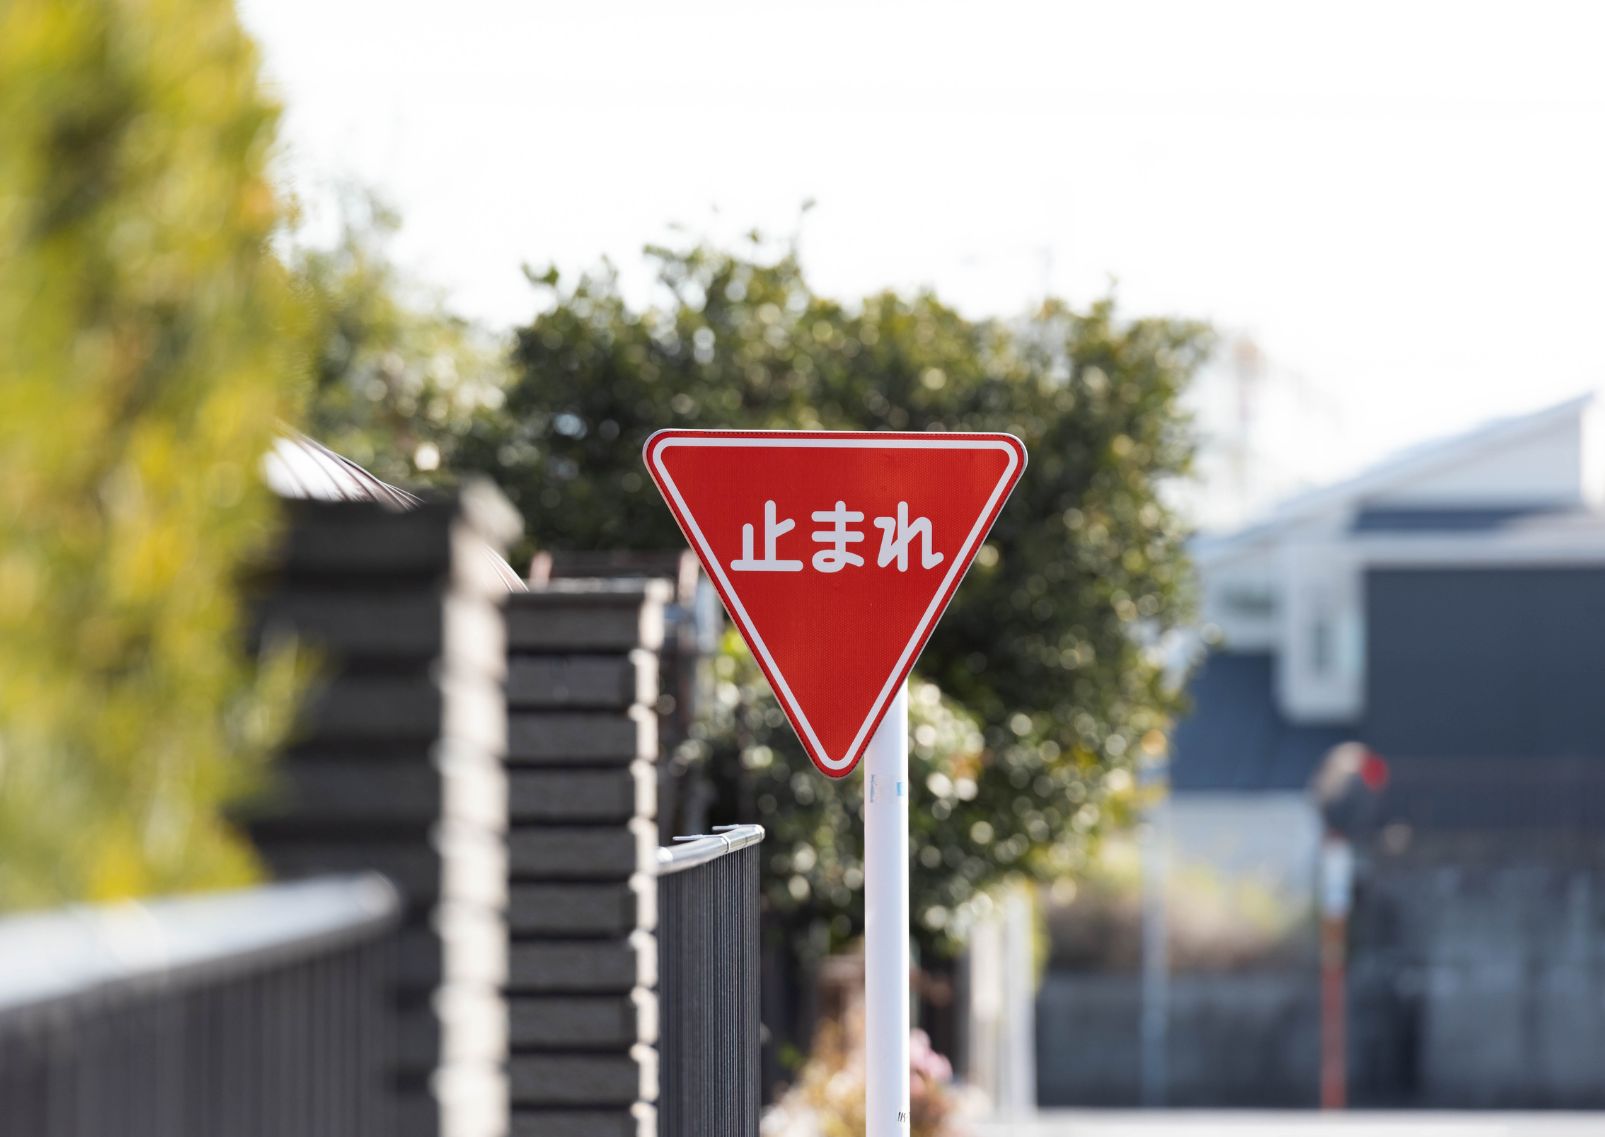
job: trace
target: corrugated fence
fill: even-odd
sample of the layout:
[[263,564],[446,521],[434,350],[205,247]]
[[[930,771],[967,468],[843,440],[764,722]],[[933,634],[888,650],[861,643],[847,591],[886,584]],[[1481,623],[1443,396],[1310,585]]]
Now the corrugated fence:
[[64,910],[0,921],[0,1132],[22,1137],[385,1137],[392,1132],[394,1095],[387,1078],[393,1024],[386,996],[391,932],[400,914],[395,892],[382,878],[364,875],[160,902]]
[[659,1137],[755,1137],[759,1122],[759,859],[763,828],[749,825],[726,828],[711,836],[687,839],[677,847],[659,850],[659,927],[661,1027]]

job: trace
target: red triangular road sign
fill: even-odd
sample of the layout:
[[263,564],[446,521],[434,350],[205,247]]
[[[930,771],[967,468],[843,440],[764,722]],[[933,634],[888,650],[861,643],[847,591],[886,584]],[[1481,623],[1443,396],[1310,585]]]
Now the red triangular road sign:
[[647,467],[760,665],[812,760],[827,776],[842,777],[854,768],[899,686],[904,682],[1026,464],[1021,441],[1007,434],[663,430],[650,437],[643,452]]

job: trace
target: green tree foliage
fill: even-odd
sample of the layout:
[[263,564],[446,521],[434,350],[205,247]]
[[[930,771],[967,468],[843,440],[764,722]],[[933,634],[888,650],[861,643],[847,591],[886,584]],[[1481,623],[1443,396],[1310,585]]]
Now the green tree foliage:
[[[862,931],[857,896],[863,884],[861,835],[863,779],[855,775],[836,782],[822,777],[807,760],[739,635],[731,628],[715,661],[714,698],[693,753],[704,757],[714,785],[720,788],[719,821],[759,818],[766,828],[767,863],[762,882],[769,911],[789,914],[801,948],[821,953]],[[1014,818],[985,817],[977,803],[985,748],[982,732],[975,719],[942,695],[936,685],[916,677],[910,689],[910,775],[922,792],[910,815],[912,916],[925,942],[946,946],[963,940],[972,900],[998,877],[998,868],[985,843],[950,839],[949,825],[1014,827]]]
[[318,312],[314,366],[315,390],[307,428],[318,439],[387,480],[406,486],[447,479],[457,441],[475,417],[499,406],[507,375],[507,347],[500,339],[448,311],[439,296],[419,286],[397,267],[389,248],[399,223],[396,214],[371,194],[350,192],[341,195],[341,232],[331,247],[298,246],[291,265]]
[[226,0],[8,0],[0,15],[0,449],[0,906],[115,897],[233,882],[250,875],[252,860],[221,820],[224,807],[248,787],[289,714],[294,679],[288,655],[254,664],[240,649],[236,580],[242,563],[271,536],[274,509],[257,471],[279,418],[294,411],[302,315],[284,272],[267,249],[281,209],[264,175],[277,113],[259,91],[256,54]]
[[[522,509],[534,542],[557,548],[665,548],[683,540],[639,462],[643,440],[660,426],[1010,431],[1026,441],[1031,465],[918,666],[947,700],[922,687],[915,747],[927,794],[917,809],[915,910],[932,946],[943,947],[974,893],[1010,873],[1051,879],[1075,868],[1099,825],[1129,802],[1135,758],[1162,747],[1174,701],[1148,646],[1186,615],[1182,527],[1160,492],[1164,481],[1187,473],[1192,445],[1178,396],[1210,347],[1205,327],[1168,319],[1122,320],[1108,299],[1080,312],[1053,300],[1019,321],[970,320],[931,295],[878,294],[850,306],[812,292],[791,252],[769,255],[759,246],[743,254],[703,247],[654,251],[664,301],[633,307],[610,272],[565,285],[550,273],[551,304],[519,333],[505,414],[479,420],[459,447],[458,462],[496,476]],[[725,712],[700,749],[719,785],[722,820],[758,820],[776,833],[769,845],[770,900],[836,941],[857,930],[858,778],[832,783],[814,774],[750,665],[733,655],[724,660]]]

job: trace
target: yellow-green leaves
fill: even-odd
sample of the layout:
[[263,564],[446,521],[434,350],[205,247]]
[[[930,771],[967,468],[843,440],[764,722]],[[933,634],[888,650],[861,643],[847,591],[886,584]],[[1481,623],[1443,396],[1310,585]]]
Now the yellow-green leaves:
[[285,658],[254,666],[240,645],[239,568],[271,536],[272,502],[256,471],[277,424],[297,410],[305,316],[268,244],[281,214],[265,172],[277,111],[259,92],[255,52],[226,0],[11,0],[0,8],[0,359],[0,907],[107,898],[236,881],[249,873],[250,857],[219,820],[224,806],[248,787],[287,716],[295,681]]

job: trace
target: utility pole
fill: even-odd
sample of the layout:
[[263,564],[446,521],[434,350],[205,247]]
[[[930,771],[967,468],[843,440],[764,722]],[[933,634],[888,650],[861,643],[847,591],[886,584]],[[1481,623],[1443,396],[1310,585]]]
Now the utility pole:
[[1168,1073],[1169,973],[1166,900],[1169,851],[1169,795],[1167,755],[1145,755],[1139,766],[1139,784],[1144,805],[1144,818],[1141,829],[1142,900],[1140,1050],[1140,1100],[1146,1108],[1162,1108],[1168,1101]]
[[1323,1110],[1342,1110],[1347,1105],[1347,944],[1348,918],[1351,905],[1354,858],[1351,843],[1340,834],[1329,831],[1323,840],[1320,867],[1321,1061],[1320,1068],[1320,1099]]
[[1375,830],[1381,797],[1390,779],[1387,762],[1360,742],[1345,742],[1331,749],[1317,771],[1311,786],[1324,831],[1318,867],[1317,891],[1320,945],[1320,1102],[1322,1109],[1339,1110],[1347,1107],[1349,1094],[1347,988],[1349,921],[1354,892],[1355,866],[1354,840]]

